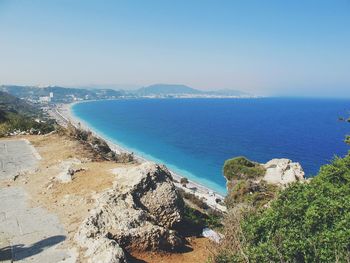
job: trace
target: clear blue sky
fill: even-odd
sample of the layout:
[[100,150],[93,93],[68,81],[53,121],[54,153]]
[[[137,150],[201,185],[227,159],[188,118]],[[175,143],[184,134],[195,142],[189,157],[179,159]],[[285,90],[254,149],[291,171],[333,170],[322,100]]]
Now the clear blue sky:
[[258,0],[224,1],[190,0],[160,1],[127,0],[123,1],[55,0],[36,1],[28,0],[0,0],[0,84],[59,85],[77,86],[92,85],[142,86],[157,83],[179,83],[202,89],[218,89],[227,88],[238,89],[266,95],[289,95],[350,96],[350,0],[293,0],[267,1]]

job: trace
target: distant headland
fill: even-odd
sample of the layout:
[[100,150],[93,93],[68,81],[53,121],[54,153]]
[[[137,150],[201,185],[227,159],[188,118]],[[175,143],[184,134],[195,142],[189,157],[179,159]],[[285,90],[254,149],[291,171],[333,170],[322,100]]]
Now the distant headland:
[[125,90],[121,89],[81,87],[77,88],[56,86],[29,86],[7,85],[0,85],[0,91],[6,92],[20,98],[24,99],[33,103],[49,104],[50,103],[69,103],[77,101],[100,100],[130,98],[255,98],[258,96],[241,91],[232,89],[227,89],[212,91],[206,91],[192,88],[186,85],[170,84],[156,84],[133,90]]

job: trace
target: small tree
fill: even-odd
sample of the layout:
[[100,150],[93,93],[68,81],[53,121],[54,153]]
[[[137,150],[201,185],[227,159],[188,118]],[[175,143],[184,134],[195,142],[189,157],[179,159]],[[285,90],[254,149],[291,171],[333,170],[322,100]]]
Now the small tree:
[[182,186],[186,187],[186,186],[189,182],[187,178],[186,177],[182,177],[180,181],[180,182],[182,185]]

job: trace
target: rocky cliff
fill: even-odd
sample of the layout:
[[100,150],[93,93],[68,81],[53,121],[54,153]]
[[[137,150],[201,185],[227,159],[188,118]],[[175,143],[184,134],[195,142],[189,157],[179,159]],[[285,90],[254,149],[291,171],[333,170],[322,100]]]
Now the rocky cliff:
[[304,172],[300,164],[287,159],[273,159],[265,164],[260,164],[249,160],[243,157],[238,157],[226,161],[224,167],[224,174],[227,180],[228,194],[226,198],[226,203],[228,207],[234,207],[238,205],[250,205],[254,207],[259,207],[268,204],[270,200],[274,199],[276,194],[280,188],[284,188],[289,184],[298,181],[304,181]]
[[169,251],[178,249],[184,245],[184,241],[173,228],[178,223],[182,220],[184,203],[173,185],[171,175],[166,167],[147,162],[132,168],[122,169],[114,169],[117,176],[113,188],[103,193],[96,198],[96,208],[92,210],[80,227],[76,237],[76,241],[82,248],[86,248],[85,256],[89,258],[90,262],[128,262],[124,252],[129,249],[146,250],[165,250]]
[[300,181],[304,180],[304,176],[305,174],[300,164],[296,162],[292,162],[291,160],[287,159],[273,159],[262,166],[266,169],[265,174],[263,178],[267,183],[280,185],[285,186],[291,183],[296,181]]

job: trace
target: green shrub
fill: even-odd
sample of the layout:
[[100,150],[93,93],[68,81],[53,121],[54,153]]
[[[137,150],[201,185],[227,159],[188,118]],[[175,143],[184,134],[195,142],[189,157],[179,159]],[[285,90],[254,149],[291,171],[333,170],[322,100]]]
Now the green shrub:
[[264,175],[265,171],[264,167],[257,163],[253,162],[249,160],[244,157],[235,157],[237,158],[230,159],[225,162],[223,170],[223,173],[227,180],[236,180],[259,177]]
[[87,147],[90,151],[94,153],[95,157],[95,160],[105,160],[114,161],[120,163],[128,163],[134,161],[134,157],[133,153],[121,153],[117,154],[111,149],[106,141],[101,138],[97,137],[90,131],[85,130],[80,127],[81,126],[75,127],[72,123],[68,123],[67,128],[61,128],[57,131],[61,134],[73,138],[77,140]]
[[268,184],[264,181],[256,182],[252,180],[248,179],[246,180],[240,180],[236,181],[236,183],[229,187],[229,191],[225,199],[226,206],[230,208],[238,204],[242,204],[249,205],[256,207],[256,208],[264,206],[266,204],[275,197],[279,189],[277,185]]
[[191,193],[187,192],[182,189],[177,189],[179,193],[182,197],[183,198],[187,200],[199,208],[205,210],[209,209],[209,207],[206,202],[195,195]]
[[263,177],[266,171],[264,167],[243,157],[236,157],[225,162],[223,169],[224,175],[228,181],[227,187],[228,189],[228,193],[225,199],[226,206],[230,208],[238,204],[251,205],[258,207],[263,206],[275,197],[275,193],[278,191],[278,187],[266,183],[260,179]]
[[295,183],[279,193],[276,200],[272,201],[270,208],[258,210],[249,214],[241,221],[242,237],[241,250],[235,248],[223,250],[217,255],[216,262],[331,262],[349,262],[350,258],[350,154],[343,158],[335,158],[331,164],[321,167],[319,174],[308,183]]
[[186,186],[189,182],[187,178],[186,177],[182,177],[180,180],[180,183],[184,186]]
[[222,214],[213,210],[208,211],[208,213],[203,213],[186,205],[184,211],[184,219],[186,222],[190,222],[200,228],[201,230],[206,227],[215,228],[221,227],[222,225],[221,220],[222,222]]
[[39,132],[43,134],[49,133],[55,129],[54,125],[54,121],[50,120],[48,120],[45,122],[38,122],[33,119],[33,118],[21,115],[21,114],[10,112],[9,111],[6,115],[6,120],[1,123],[0,124],[0,136],[4,136],[7,134],[16,130],[29,132],[31,130]]

